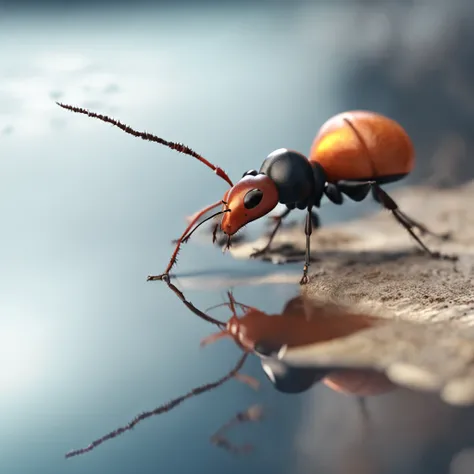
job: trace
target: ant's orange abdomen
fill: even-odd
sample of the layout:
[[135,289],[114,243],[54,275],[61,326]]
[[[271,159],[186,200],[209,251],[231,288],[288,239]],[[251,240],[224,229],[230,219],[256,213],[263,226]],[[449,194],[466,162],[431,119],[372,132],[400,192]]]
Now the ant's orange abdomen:
[[383,394],[392,391],[397,387],[384,375],[375,371],[361,370],[357,370],[355,371],[340,371],[332,373],[332,374],[324,379],[324,383],[331,389],[342,393],[360,396],[370,396]]
[[332,182],[343,180],[370,180],[380,178],[380,182],[387,182],[396,181],[412,171],[414,164],[415,153],[413,143],[405,130],[395,121],[382,115],[367,111],[351,111],[339,114],[331,118],[322,125],[312,145],[309,160],[320,164],[326,172],[327,181]]

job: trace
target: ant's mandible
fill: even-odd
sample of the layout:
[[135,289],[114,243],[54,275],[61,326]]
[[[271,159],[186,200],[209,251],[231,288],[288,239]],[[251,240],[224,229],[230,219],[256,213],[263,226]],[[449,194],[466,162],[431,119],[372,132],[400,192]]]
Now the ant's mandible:
[[[250,170],[244,173],[241,179],[234,185],[225,172],[185,145],[168,141],[146,132],[140,132],[112,118],[78,107],[57,103],[62,108],[109,123],[134,136],[164,145],[179,152],[192,156],[210,168],[231,186],[222,199],[194,214],[188,226],[178,239],[169,263],[163,275],[149,276],[147,280],[160,280],[169,281],[169,274],[176,261],[181,245],[189,240],[192,233],[204,222],[222,214],[221,229],[227,236],[229,247],[232,236],[247,224],[266,215],[280,203],[286,206],[285,211],[275,218],[276,224],[265,247],[251,255],[254,257],[263,254],[268,250],[283,220],[294,209],[306,210],[305,229],[306,241],[305,260],[301,284],[307,283],[310,260],[310,239],[313,228],[319,227],[319,218],[314,209],[319,207],[324,194],[336,205],[342,205],[345,196],[354,201],[362,201],[371,192],[376,201],[391,212],[394,217],[417,242],[424,252],[435,259],[441,256],[438,252],[432,252],[413,231],[417,229],[422,234],[429,234],[445,240],[450,234],[436,234],[401,211],[395,201],[382,189],[381,185],[397,181],[409,174],[413,170],[415,156],[413,144],[406,131],[394,120],[371,111],[349,111],[334,116],[322,125],[311,147],[309,158],[298,152],[283,148],[273,151],[263,162],[259,170]],[[221,211],[195,225],[203,215],[218,206],[223,206]],[[217,238],[214,232],[213,241]]]

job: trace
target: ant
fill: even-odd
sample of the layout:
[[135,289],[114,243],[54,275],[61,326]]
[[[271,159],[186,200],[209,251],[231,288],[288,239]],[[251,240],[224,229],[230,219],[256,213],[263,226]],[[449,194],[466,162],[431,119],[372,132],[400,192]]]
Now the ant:
[[[212,334],[201,341],[202,347],[224,338],[232,338],[243,353],[235,367],[225,376],[214,382],[200,386],[181,396],[159,407],[136,416],[132,421],[92,442],[87,447],[74,450],[66,454],[67,458],[83,454],[92,450],[104,442],[132,429],[140,422],[150,417],[170,411],[188,399],[214,389],[234,378],[257,389],[258,381],[239,373],[248,357],[252,353],[260,358],[264,372],[277,391],[292,394],[304,392],[320,381],[336,391],[357,396],[364,419],[368,417],[365,401],[365,396],[383,394],[396,388],[383,374],[369,370],[347,370],[343,368],[304,368],[290,367],[270,356],[283,347],[296,347],[335,339],[346,336],[384,322],[373,316],[349,312],[341,307],[327,303],[319,304],[303,296],[298,296],[288,301],[280,314],[267,314],[255,308],[236,301],[231,292],[228,292],[229,301],[224,304],[232,311],[232,316],[226,323],[210,316],[193,305],[175,285],[167,281],[168,286],[189,310],[200,318],[218,327],[220,332]],[[254,406],[238,414],[221,428],[211,439],[214,444],[235,453],[248,451],[250,446],[236,447],[223,435],[224,431],[237,423],[260,420],[262,415],[261,408]],[[238,306],[245,314],[239,318],[236,310]]]
[[[136,137],[163,145],[184,154],[192,156],[211,169],[231,186],[222,199],[195,213],[181,236],[175,241],[176,245],[169,262],[163,274],[148,277],[148,281],[153,280],[169,281],[169,275],[182,244],[187,242],[194,231],[204,222],[222,215],[220,227],[223,233],[227,235],[227,249],[231,243],[231,237],[247,224],[268,214],[280,203],[287,207],[282,213],[274,218],[276,222],[266,245],[252,254],[251,257],[261,256],[267,252],[284,219],[296,208],[306,211],[305,228],[306,242],[303,275],[299,284],[305,284],[309,281],[308,274],[310,262],[310,240],[313,229],[321,225],[315,209],[319,208],[323,194],[336,205],[343,205],[344,195],[354,201],[362,201],[371,192],[374,199],[392,213],[397,222],[405,228],[425,253],[434,258],[442,257],[438,252],[432,252],[414,232],[414,230],[446,240],[451,234],[436,234],[401,211],[395,201],[382,189],[381,185],[401,180],[412,171],[415,159],[414,146],[409,136],[399,123],[378,113],[362,110],[343,112],[332,117],[322,125],[311,146],[309,158],[298,152],[284,148],[273,151],[263,162],[259,171],[254,169],[246,171],[235,185],[224,171],[185,145],[168,141],[147,132],[137,131],[115,119],[81,108],[57,102],[59,106],[70,111],[92,117],[113,125]],[[201,217],[220,205],[223,209],[195,225]],[[217,226],[213,234],[213,244],[216,240]]]

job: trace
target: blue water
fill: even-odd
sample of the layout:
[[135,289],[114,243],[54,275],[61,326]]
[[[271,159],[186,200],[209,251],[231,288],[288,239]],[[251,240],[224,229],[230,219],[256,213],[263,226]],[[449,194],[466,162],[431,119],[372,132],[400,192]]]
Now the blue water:
[[[351,9],[322,7],[313,11],[302,3],[296,8],[229,8],[61,10],[7,11],[0,19],[0,213],[2,220],[0,263],[0,472],[11,474],[192,472],[314,472],[337,472],[340,460],[352,460],[344,420],[354,428],[357,414],[352,401],[319,387],[303,395],[287,396],[274,392],[253,359],[244,371],[264,382],[260,394],[234,381],[171,412],[151,420],[86,455],[65,461],[64,454],[129,421],[136,415],[226,373],[238,359],[238,350],[227,340],[201,350],[197,343],[214,329],[190,314],[162,283],[146,283],[146,275],[163,272],[172,249],[170,241],[183,231],[184,217],[223,196],[227,186],[196,161],[153,144],[141,142],[99,122],[61,110],[53,102],[59,100],[113,115],[131,125],[188,145],[224,168],[233,179],[259,164],[273,150],[284,146],[307,152],[317,129],[331,115],[349,107],[375,108],[374,101],[348,92],[346,73],[356,54],[374,42],[368,34],[358,41],[343,29],[352,25]],[[180,273],[257,274],[285,270],[257,262],[236,261],[211,246],[196,242],[184,247],[178,266]],[[234,413],[256,402],[270,407],[266,422],[235,431],[236,438],[256,443],[257,451],[249,457],[235,458],[209,444],[209,436]],[[272,313],[300,290],[295,284],[238,287],[237,299]],[[323,206],[322,222],[332,222],[372,210],[370,203],[340,208]],[[223,301],[225,290],[211,287],[186,294],[201,309]],[[308,433],[308,422],[315,414],[330,413],[338,428],[325,421]],[[413,472],[425,463],[422,455],[405,456],[404,472]],[[393,96],[378,102],[378,110],[396,115]],[[434,448],[430,437],[415,443],[424,453]],[[384,464],[399,469],[399,461],[385,455]],[[446,410],[434,401],[434,413]],[[262,226],[256,222],[251,230],[256,233]]]

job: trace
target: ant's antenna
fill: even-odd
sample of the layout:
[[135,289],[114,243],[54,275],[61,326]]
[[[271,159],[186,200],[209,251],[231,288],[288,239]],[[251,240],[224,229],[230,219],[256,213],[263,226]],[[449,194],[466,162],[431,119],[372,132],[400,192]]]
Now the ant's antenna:
[[72,112],[86,115],[90,117],[96,118],[119,128],[123,131],[134,136],[148,141],[155,142],[181,153],[194,157],[214,171],[216,175],[223,179],[232,187],[233,183],[225,172],[221,168],[214,165],[207,160],[202,156],[194,151],[190,148],[182,144],[168,141],[147,132],[139,132],[115,119],[107,116],[90,111],[86,109],[57,102],[56,103],[57,105]]

